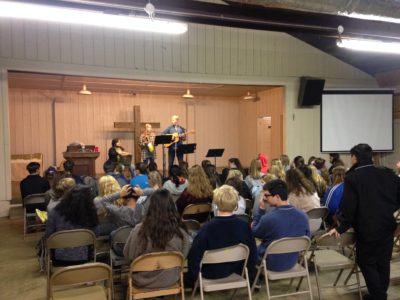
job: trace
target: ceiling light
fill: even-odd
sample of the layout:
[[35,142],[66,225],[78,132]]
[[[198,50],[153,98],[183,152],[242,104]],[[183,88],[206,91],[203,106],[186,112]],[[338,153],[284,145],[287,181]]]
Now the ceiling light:
[[82,90],[79,91],[79,94],[84,95],[92,95],[92,92],[91,91],[87,89],[86,84],[83,84]]
[[187,89],[186,93],[182,95],[182,98],[188,99],[192,99],[195,97],[190,93],[190,89]]
[[247,93],[243,98],[243,100],[254,100],[258,97],[254,94],[250,94],[252,93],[248,92]]
[[187,24],[178,22],[140,17],[114,15],[85,10],[41,5],[17,2],[0,1],[0,17],[4,17],[22,19],[43,21],[94,26],[104,27],[128,30],[133,30],[150,32],[174,34],[181,34],[187,31]]
[[360,19],[369,20],[386,22],[395,23],[400,23],[400,19],[398,18],[387,17],[375,15],[363,14],[356,13],[354,12],[350,13],[345,11],[346,12],[338,12],[338,15],[346,16],[348,17]]
[[337,40],[337,45],[338,47],[361,51],[372,52],[389,53],[400,54],[400,43],[396,42],[384,42],[376,40],[358,39],[350,39],[342,38]]

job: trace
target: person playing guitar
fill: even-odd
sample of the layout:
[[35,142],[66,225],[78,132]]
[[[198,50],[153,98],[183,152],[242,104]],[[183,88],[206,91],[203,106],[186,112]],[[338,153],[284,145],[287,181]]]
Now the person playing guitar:
[[172,142],[168,148],[168,169],[169,171],[174,162],[176,156],[179,164],[183,161],[183,154],[179,146],[183,144],[183,142],[186,138],[186,130],[182,127],[179,124],[179,116],[175,115],[174,114],[171,118],[171,122],[172,124],[161,133],[164,134],[169,134],[174,135],[173,144]]
[[144,163],[148,165],[149,163],[153,162],[156,158],[156,150],[154,145],[155,135],[154,131],[152,129],[152,125],[147,123],[144,130],[140,136],[141,157]]

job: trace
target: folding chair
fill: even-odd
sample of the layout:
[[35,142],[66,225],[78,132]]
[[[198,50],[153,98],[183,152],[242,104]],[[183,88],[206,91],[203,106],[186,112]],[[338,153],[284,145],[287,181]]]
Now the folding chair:
[[[127,299],[131,300],[136,299],[152,298],[157,297],[171,295],[181,294],[181,299],[185,300],[183,277],[184,256],[179,252],[171,251],[169,252],[157,252],[145,254],[136,258],[131,264],[128,275],[128,280]],[[180,272],[180,277],[176,283],[169,287],[157,289],[139,288],[134,286],[132,275],[136,272],[147,272],[158,271],[173,268],[179,268]]]
[[195,220],[199,222],[201,224],[203,224],[209,220],[212,208],[211,204],[207,203],[200,203],[196,204],[191,204],[185,207],[183,212],[182,215],[182,220]]
[[[297,294],[309,294],[312,300],[312,292],[308,267],[307,256],[307,252],[310,246],[310,239],[306,236],[301,237],[289,237],[280,239],[273,242],[268,246],[262,259],[261,264],[257,267],[258,269],[252,288],[252,292],[262,271],[264,274],[267,293],[267,299],[289,296]],[[271,296],[269,286],[269,280],[273,281],[278,280],[296,278],[300,278],[307,277],[308,286],[308,290]],[[266,260],[268,255],[275,254],[282,254],[291,253],[294,252],[300,252],[300,263],[296,263],[294,267],[289,270],[281,272],[277,272],[268,270]],[[304,263],[304,266],[300,265]]]
[[[96,238],[95,234],[91,231],[86,229],[76,229],[72,230],[59,231],[52,234],[46,241],[46,249],[47,257],[46,261],[47,279],[47,286],[48,298],[50,294],[50,278],[53,273],[57,271],[61,267],[54,267],[53,264],[54,251],[58,249],[79,247],[88,246],[88,261],[92,260],[95,261],[96,259],[96,247],[95,249]],[[74,262],[71,262],[71,265],[74,265]],[[92,255],[90,254],[90,250],[92,251]]]
[[[89,263],[81,265],[64,267],[55,272],[51,277],[50,282],[50,290],[49,299],[66,299],[75,300],[82,299],[111,300],[112,273],[110,268],[108,265],[101,263]],[[103,282],[103,285],[99,285],[100,282]]]
[[[27,233],[28,233],[28,229],[34,228],[38,228],[45,229],[45,223],[37,224],[36,223],[36,214],[35,210],[38,209],[42,211],[46,210],[46,195],[44,194],[35,194],[27,196],[23,199],[24,213],[24,241]],[[32,219],[34,219],[35,220],[33,224],[32,223]]]
[[[355,244],[355,232],[344,232],[338,240],[334,237],[326,234],[317,239],[316,244],[316,250],[314,253],[314,260],[315,272],[318,290],[318,296],[320,300],[321,289],[319,277],[319,271],[339,270],[339,273],[335,281],[332,286],[324,286],[324,288],[330,287],[333,288],[337,287],[337,284],[341,275],[345,269],[351,269],[351,272],[345,281],[345,285],[354,272],[356,275],[357,285],[360,299],[362,299],[358,268],[354,256],[354,260],[344,255],[345,247],[351,247],[351,251],[350,256],[355,254],[354,247],[352,247]],[[331,248],[336,248],[336,250]]]
[[322,222],[323,230],[318,230],[312,233],[311,236],[311,245],[309,251],[311,251],[311,254],[309,258],[309,262],[313,260],[313,255],[316,245],[316,238],[326,233],[326,227],[325,220],[329,213],[329,209],[326,207],[319,207],[310,210],[306,213],[309,219],[309,222],[312,222],[312,220],[318,220],[318,219],[322,220]]
[[309,219],[312,220],[321,219],[322,221],[323,228],[326,232],[326,226],[325,222],[324,222],[329,213],[329,209],[327,207],[321,206],[323,207],[318,207],[310,210],[306,213]]
[[[222,290],[227,290],[236,289],[231,298],[235,295],[237,289],[242,288],[247,288],[249,299],[252,300],[252,296],[249,281],[248,271],[246,266],[249,254],[249,250],[247,246],[243,244],[239,244],[234,246],[213,250],[209,250],[205,251],[201,262],[199,275],[192,292],[192,300],[199,285],[200,290],[201,300],[204,300],[204,292],[210,292]],[[243,268],[240,275],[235,273],[232,274],[227,277],[218,279],[207,279],[202,276],[202,266],[208,264],[216,264],[223,263],[236,262],[239,261],[244,261]]]
[[194,220],[182,220],[182,221],[191,237],[195,238],[194,237],[200,229],[201,228],[201,224],[198,221]]
[[119,228],[112,233],[111,246],[109,252],[111,270],[113,275],[114,280],[114,270],[115,272],[118,267],[121,275],[125,265],[127,270],[130,263],[130,260],[121,255],[125,244],[133,227],[129,226],[125,226],[120,228]]

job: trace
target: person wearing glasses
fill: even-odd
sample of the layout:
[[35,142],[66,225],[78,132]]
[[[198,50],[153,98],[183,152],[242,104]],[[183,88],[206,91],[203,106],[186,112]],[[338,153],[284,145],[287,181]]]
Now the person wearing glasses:
[[[279,179],[271,181],[263,186],[264,195],[260,202],[259,207],[252,224],[252,230],[254,237],[262,240],[262,243],[257,248],[259,264],[267,248],[273,241],[286,237],[291,237],[310,236],[310,231],[308,218],[306,214],[302,211],[289,204],[288,200],[288,189],[286,183]],[[286,271],[292,268],[298,260],[298,252],[293,253],[268,255],[267,260],[267,269],[276,272]],[[266,209],[267,204],[276,208],[266,214]]]

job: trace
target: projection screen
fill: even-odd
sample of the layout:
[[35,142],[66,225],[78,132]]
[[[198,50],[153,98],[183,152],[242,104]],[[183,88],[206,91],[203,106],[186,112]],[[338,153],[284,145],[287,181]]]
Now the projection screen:
[[376,151],[382,152],[393,151],[393,90],[326,90],[323,95],[321,106],[321,152],[348,152],[355,145],[359,143],[367,143]]

